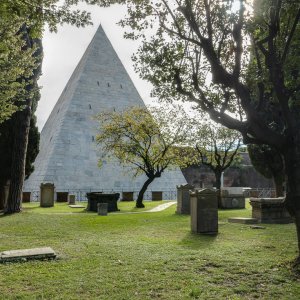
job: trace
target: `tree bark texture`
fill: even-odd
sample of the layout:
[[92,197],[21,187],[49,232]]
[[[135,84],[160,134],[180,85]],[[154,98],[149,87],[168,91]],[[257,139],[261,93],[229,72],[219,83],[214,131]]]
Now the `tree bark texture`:
[[[12,154],[12,158],[10,172],[10,186],[8,198],[4,212],[7,214],[16,213],[21,211],[22,193],[23,185],[25,177],[26,156],[28,143],[28,138],[30,126],[30,122],[32,111],[32,97],[30,94],[35,87],[36,83],[41,71],[38,66],[33,72],[32,77],[25,79],[28,83],[25,90],[29,93],[23,104],[26,107],[21,111],[15,113],[12,119],[13,129]],[[34,43],[29,34],[28,29],[24,23],[20,31],[23,35],[25,43],[24,50],[32,48]],[[36,54],[37,55],[41,54],[38,50]]]
[[19,212],[21,211],[22,193],[23,186],[25,175],[26,154],[27,150],[29,129],[30,128],[31,108],[31,102],[29,98],[25,110],[18,112],[14,115],[14,131],[13,129],[14,141],[12,155],[13,158],[11,164],[11,182],[10,186],[8,199],[7,204],[5,208],[5,213],[9,214]]
[[143,200],[144,194],[146,191],[148,187],[153,181],[155,179],[154,175],[153,177],[149,177],[143,185],[138,195],[138,197],[136,203],[136,207],[139,208],[143,208],[145,207],[143,203]]
[[293,140],[293,142],[287,145],[285,150],[284,157],[285,166],[286,174],[286,184],[287,188],[286,195],[286,205],[287,209],[291,215],[294,219],[297,231],[299,256],[298,257],[298,265],[300,262],[300,133]]
[[279,176],[274,175],[273,179],[275,187],[276,193],[276,197],[283,197],[284,195],[283,183],[282,174],[279,174]]

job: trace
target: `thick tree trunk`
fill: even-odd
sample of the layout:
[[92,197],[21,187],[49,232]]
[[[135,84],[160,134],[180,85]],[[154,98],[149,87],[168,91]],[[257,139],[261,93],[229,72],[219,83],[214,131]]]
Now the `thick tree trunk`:
[[298,244],[299,255],[297,259],[297,263],[300,264],[300,142],[300,136],[299,134],[298,141],[295,138],[294,142],[288,145],[285,153],[284,154],[284,158],[286,174],[286,184],[287,188],[286,193],[286,207],[294,219],[296,227],[297,232]]
[[0,210],[4,210],[7,202],[9,190],[10,185],[10,181],[8,180],[4,181],[2,181],[0,187]]
[[276,192],[276,197],[283,197],[284,195],[283,183],[282,174],[281,174],[278,176],[275,175],[273,178],[274,183]]
[[16,213],[21,211],[22,192],[25,175],[26,156],[28,141],[28,137],[30,125],[31,111],[31,102],[29,99],[27,105],[23,111],[17,112],[14,116],[14,133],[13,131],[14,140],[12,154],[13,159],[11,165],[11,179],[8,199],[7,204],[4,210],[6,214]]
[[5,198],[4,193],[4,186],[1,182],[0,185],[0,211],[3,210],[4,210],[4,196]]
[[154,175],[153,177],[148,178],[142,187],[138,195],[138,197],[136,203],[136,208],[143,208],[145,207],[143,203],[143,198],[144,194],[146,191],[148,187],[153,181],[155,179]]
[[[27,81],[28,85],[26,86],[26,90],[28,93],[25,103],[19,103],[25,106],[23,110],[16,113],[13,118],[14,131],[13,132],[12,161],[10,171],[11,169],[10,186],[7,204],[4,210],[6,214],[16,213],[21,211],[22,192],[25,176],[26,156],[28,143],[28,139],[30,127],[30,123],[32,112],[33,93],[37,87],[37,80],[41,73],[40,63],[35,70],[34,68],[32,77],[23,79]],[[37,62],[41,63],[42,45],[40,40],[32,40],[29,34],[29,30],[25,23],[20,30],[23,35],[25,43],[24,50],[32,48],[35,43],[37,46],[37,51],[33,54],[37,57]]]

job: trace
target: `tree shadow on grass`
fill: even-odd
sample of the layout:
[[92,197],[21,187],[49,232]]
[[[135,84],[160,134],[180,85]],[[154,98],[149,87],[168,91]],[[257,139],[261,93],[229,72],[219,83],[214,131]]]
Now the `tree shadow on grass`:
[[178,243],[181,245],[190,249],[194,249],[195,250],[208,248],[216,241],[217,235],[218,234],[213,235],[197,234],[195,234],[191,232],[190,232],[186,234],[186,236]]

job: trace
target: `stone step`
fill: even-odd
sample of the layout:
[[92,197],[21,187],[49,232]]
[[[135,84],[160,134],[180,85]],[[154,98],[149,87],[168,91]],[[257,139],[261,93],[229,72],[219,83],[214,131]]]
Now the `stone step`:
[[57,256],[55,252],[52,248],[48,247],[44,247],[42,248],[35,248],[31,249],[15,250],[5,251],[0,253],[0,261],[1,263],[5,262],[16,261],[24,261],[34,259],[42,260],[43,259],[53,259]]
[[228,222],[232,223],[249,224],[254,224],[258,223],[258,220],[254,218],[237,217],[233,217],[228,219]]
[[86,206],[81,205],[77,205],[73,204],[75,205],[69,205],[70,208],[86,208]]

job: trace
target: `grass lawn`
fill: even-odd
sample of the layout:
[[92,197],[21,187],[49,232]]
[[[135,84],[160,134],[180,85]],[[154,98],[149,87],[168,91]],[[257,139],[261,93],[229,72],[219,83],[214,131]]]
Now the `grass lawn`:
[[[95,213],[86,213],[81,209],[71,209],[65,204],[59,204],[52,208],[40,208],[35,204],[26,204],[22,213],[0,218],[0,251],[49,246],[57,252],[58,259],[51,261],[34,261],[15,263],[0,264],[0,299],[170,299],[300,299],[300,279],[291,271],[290,264],[297,254],[295,225],[265,225],[266,229],[252,229],[247,225],[228,223],[226,218],[236,216],[251,216],[250,207],[244,210],[224,210],[219,212],[219,235],[214,237],[195,235],[190,233],[190,216],[175,215],[175,205],[162,212],[135,214],[111,214],[106,217],[99,216]],[[121,212],[132,211],[135,204],[123,202],[119,205]],[[146,202],[145,211],[162,202]]]

